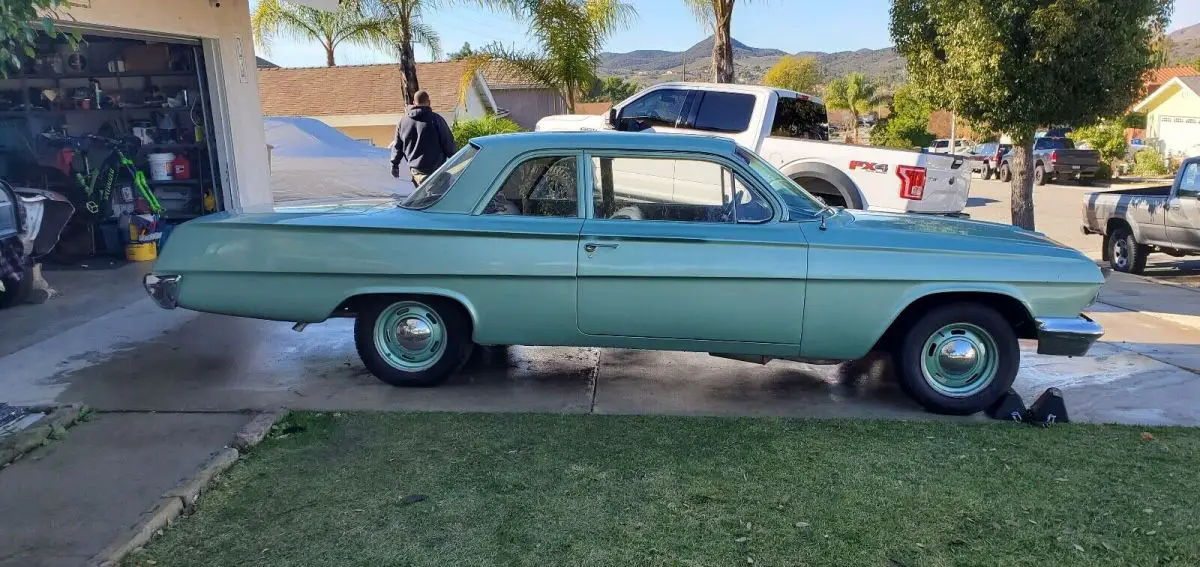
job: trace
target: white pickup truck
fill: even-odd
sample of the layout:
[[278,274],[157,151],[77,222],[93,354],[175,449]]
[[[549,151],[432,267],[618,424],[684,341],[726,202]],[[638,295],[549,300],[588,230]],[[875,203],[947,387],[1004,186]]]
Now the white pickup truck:
[[653,86],[614,106],[606,116],[562,115],[545,117],[537,123],[536,131],[575,131],[613,129],[625,131],[705,134],[731,138],[760,155],[808,190],[831,205],[882,211],[958,215],[966,207],[972,172],[965,157],[879,147],[828,142],[827,110],[820,99],[792,91],[750,85],[695,83],[666,83]]

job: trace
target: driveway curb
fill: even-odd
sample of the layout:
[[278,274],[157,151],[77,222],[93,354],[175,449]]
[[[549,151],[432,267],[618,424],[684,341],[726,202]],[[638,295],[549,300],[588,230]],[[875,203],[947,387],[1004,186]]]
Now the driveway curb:
[[234,465],[242,454],[263,440],[273,425],[289,413],[283,409],[258,414],[236,434],[230,445],[214,453],[195,474],[160,497],[146,521],[128,531],[89,561],[88,566],[115,567],[128,555],[144,546],[182,515],[193,511],[200,496],[206,490],[216,477]]
[[29,408],[35,412],[43,412],[47,414],[26,428],[11,435],[0,441],[0,466],[6,466],[23,455],[45,444],[47,440],[54,439],[64,434],[66,429],[80,420],[89,410],[84,404],[75,403],[61,406],[33,406]]

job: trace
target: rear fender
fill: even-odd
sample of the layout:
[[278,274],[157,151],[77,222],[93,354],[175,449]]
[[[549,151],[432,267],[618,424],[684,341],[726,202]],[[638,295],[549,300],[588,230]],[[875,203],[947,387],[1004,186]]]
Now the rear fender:
[[370,286],[356,288],[347,293],[344,298],[329,316],[338,316],[352,306],[354,299],[366,296],[399,295],[422,295],[449,299],[461,304],[471,319],[473,328],[477,328],[478,322],[478,314],[476,308],[468,298],[461,293],[443,288],[431,287],[385,286]]
[[866,205],[860,189],[852,179],[838,168],[825,162],[811,159],[792,161],[781,167],[780,171],[790,178],[795,179],[805,177],[811,177],[821,179],[833,185],[839,192],[849,207],[857,209],[865,209]]

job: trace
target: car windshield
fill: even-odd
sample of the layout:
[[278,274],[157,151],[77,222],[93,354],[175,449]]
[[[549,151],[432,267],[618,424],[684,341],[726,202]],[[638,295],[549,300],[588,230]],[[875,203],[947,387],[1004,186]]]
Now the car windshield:
[[478,152],[479,148],[473,144],[468,144],[428,177],[424,183],[404,200],[400,202],[399,206],[410,209],[422,209],[430,207],[439,201],[449,190],[469,165]]
[[753,153],[739,148],[736,152],[737,156],[765,181],[766,181],[794,215],[806,216],[810,217],[816,215],[826,208],[822,202],[810,194],[800,185],[783,174],[777,169]]

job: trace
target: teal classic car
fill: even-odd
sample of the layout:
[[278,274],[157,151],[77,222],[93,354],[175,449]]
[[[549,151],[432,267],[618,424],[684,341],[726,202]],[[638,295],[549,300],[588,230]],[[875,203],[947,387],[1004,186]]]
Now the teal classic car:
[[695,351],[761,363],[774,359],[830,362],[857,359],[876,349],[891,351],[903,390],[931,411],[963,415],[985,409],[1012,385],[1020,360],[1018,339],[1034,339],[1041,353],[1083,356],[1103,330],[1080,313],[1095,300],[1104,277],[1092,260],[1037,233],[998,224],[930,216],[886,214],[829,208],[754,154],[725,139],[681,135],[585,132],[515,134],[474,139],[403,202],[356,208],[349,206],[212,215],[178,226],[145,283],[149,292],[162,307],[309,324],[335,317],[354,317],[357,349],[367,368],[383,381],[401,386],[430,386],[442,382],[460,367],[474,345],[552,345]]

